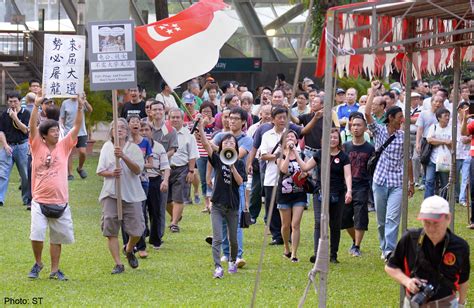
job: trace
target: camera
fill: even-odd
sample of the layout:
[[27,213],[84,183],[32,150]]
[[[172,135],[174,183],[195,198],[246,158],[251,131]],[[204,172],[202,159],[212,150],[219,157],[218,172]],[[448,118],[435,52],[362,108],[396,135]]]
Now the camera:
[[419,287],[420,291],[414,295],[411,299],[411,303],[421,305],[427,302],[429,298],[433,297],[434,291],[434,286],[428,283],[422,283]]

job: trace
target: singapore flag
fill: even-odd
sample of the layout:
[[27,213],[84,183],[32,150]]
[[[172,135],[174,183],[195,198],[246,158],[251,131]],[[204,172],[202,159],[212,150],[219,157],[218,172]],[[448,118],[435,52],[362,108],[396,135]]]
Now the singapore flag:
[[136,27],[135,32],[136,41],[152,61],[168,85],[173,89],[185,81],[210,71],[218,61],[220,49],[240,25],[239,21],[228,16],[224,10],[228,6],[221,0],[203,0],[182,11],[176,15],[147,25]]

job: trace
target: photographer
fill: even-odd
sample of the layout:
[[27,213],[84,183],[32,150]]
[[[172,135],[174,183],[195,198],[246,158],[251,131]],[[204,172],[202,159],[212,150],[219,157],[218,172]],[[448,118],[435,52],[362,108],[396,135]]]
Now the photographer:
[[[439,196],[433,196],[423,200],[418,218],[423,224],[423,228],[408,230],[401,239],[385,267],[385,271],[393,278],[405,287],[406,295],[403,307],[465,307],[470,269],[469,256],[469,247],[466,241],[452,233],[448,228],[451,218],[448,202]],[[455,293],[459,292],[457,299]]]

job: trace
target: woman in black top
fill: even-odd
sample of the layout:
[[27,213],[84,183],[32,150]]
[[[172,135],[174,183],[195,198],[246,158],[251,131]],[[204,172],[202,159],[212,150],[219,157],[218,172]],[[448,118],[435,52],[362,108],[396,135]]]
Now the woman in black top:
[[[330,169],[330,200],[329,213],[330,219],[329,223],[330,229],[330,262],[335,263],[339,263],[337,259],[337,254],[339,246],[342,220],[342,215],[344,204],[349,204],[352,200],[352,188],[351,167],[349,158],[342,150],[342,144],[340,134],[338,128],[332,128],[330,136],[330,160],[331,164]],[[318,189],[313,198],[313,203],[315,219],[314,242],[314,248],[315,256],[311,257],[310,261],[314,262],[317,253],[320,235],[321,205],[320,179],[321,175],[321,152],[319,149],[314,156],[305,163],[302,159],[297,157],[297,161],[303,171],[308,171],[317,166],[318,179],[317,184]]]
[[[246,179],[244,163],[238,159],[235,164],[229,165],[224,164],[220,159],[219,153],[226,148],[234,148],[238,154],[238,143],[236,137],[230,134],[226,134],[222,139],[219,145],[219,152],[215,153],[206,137],[200,137],[203,147],[207,152],[209,161],[216,173],[212,199],[211,218],[213,232],[212,247],[212,253],[215,265],[213,278],[223,278],[223,272],[220,253],[222,244],[223,232],[222,233],[224,219],[226,220],[228,236],[230,244],[230,253],[228,273],[233,274],[237,272],[237,267],[235,263],[238,251],[237,234],[240,201],[239,200],[239,187]],[[204,118],[199,122],[199,132],[200,136],[205,136],[204,127],[208,119]]]
[[[279,209],[282,225],[281,229],[284,245],[284,256],[291,259],[292,262],[298,262],[297,251],[300,239],[300,225],[303,213],[307,203],[307,197],[302,187],[297,186],[293,179],[294,174],[301,173],[301,170],[296,157],[300,155],[298,151],[298,140],[296,131],[291,130],[287,133],[286,140],[281,141],[284,146],[283,153],[283,157],[278,159],[277,163],[281,174],[278,185],[277,196],[277,208]],[[291,238],[292,247],[290,252],[289,242],[290,231],[290,227],[292,231]],[[307,174],[300,174],[304,177]]]

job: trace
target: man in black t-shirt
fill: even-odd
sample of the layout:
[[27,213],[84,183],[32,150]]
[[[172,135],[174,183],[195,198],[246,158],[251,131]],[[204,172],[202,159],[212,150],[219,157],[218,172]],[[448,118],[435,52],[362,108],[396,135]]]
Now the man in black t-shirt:
[[142,90],[140,86],[137,86],[137,87],[129,89],[129,93],[131,98],[131,101],[125,103],[122,110],[121,115],[122,118],[128,119],[129,116],[133,115],[137,115],[141,118],[143,118],[147,117],[147,115],[145,109],[145,101],[142,100],[140,96],[141,90]]
[[[424,283],[434,288],[433,294],[427,300],[428,307],[465,307],[470,272],[469,245],[465,240],[452,233],[448,228],[451,220],[451,216],[448,202],[439,196],[433,196],[423,200],[418,218],[423,221],[423,228],[408,230],[402,237],[398,243],[395,250],[391,255],[385,267],[385,271],[405,288],[406,292],[404,307],[412,307],[409,302],[420,292],[427,289]],[[459,293],[456,299],[456,292]]]
[[29,148],[28,139],[28,125],[30,117],[29,111],[21,107],[20,95],[17,91],[6,94],[9,108],[0,116],[0,144],[3,146],[0,149],[0,206],[3,206],[8,186],[10,174],[14,163],[16,164],[21,178],[21,182],[22,200],[24,205],[28,205],[30,201],[28,195],[29,178],[28,177],[28,152]]
[[352,202],[344,207],[341,229],[346,229],[353,241],[352,246],[349,251],[352,256],[361,257],[360,246],[365,231],[368,229],[368,198],[370,191],[370,177],[367,168],[367,163],[370,157],[375,150],[373,145],[367,142],[364,137],[364,133],[367,128],[366,122],[362,114],[358,113],[351,116],[352,120],[351,128],[350,128],[353,139],[344,144],[345,153],[348,155],[351,162],[352,186]]

